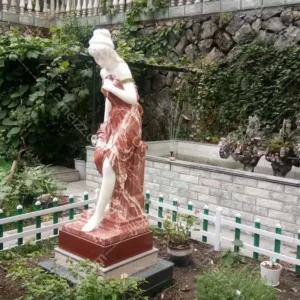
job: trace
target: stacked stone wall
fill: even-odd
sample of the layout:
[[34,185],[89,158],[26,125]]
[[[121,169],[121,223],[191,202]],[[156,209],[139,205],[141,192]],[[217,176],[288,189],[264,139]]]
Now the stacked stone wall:
[[[186,55],[190,61],[195,61],[202,58],[209,62],[219,60],[234,55],[238,45],[253,43],[266,46],[274,46],[281,49],[288,46],[296,45],[300,43],[300,6],[293,6],[280,6],[243,11],[227,12],[216,14],[205,14],[189,17],[184,29],[184,34],[177,40],[172,41],[173,49],[169,55],[175,57],[181,58]],[[175,89],[179,86],[181,73],[160,71],[151,71],[145,81],[142,98],[142,103],[145,112],[143,124],[144,140],[151,141],[169,139],[168,128],[168,124],[165,111],[169,109],[170,102]],[[151,34],[156,31],[159,26],[171,26],[175,20],[167,20],[163,21],[159,21],[145,22],[139,32],[144,35]],[[217,1],[208,3],[215,3],[219,2]]]

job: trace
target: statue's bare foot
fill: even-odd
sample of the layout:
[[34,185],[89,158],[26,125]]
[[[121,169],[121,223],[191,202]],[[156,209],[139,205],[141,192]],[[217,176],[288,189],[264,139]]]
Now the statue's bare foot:
[[102,221],[102,219],[94,216],[92,216],[92,218],[88,220],[87,224],[82,228],[82,231],[86,232],[90,232],[94,230],[99,226]]
[[108,212],[110,208],[110,207],[109,203],[105,208],[104,212],[104,216],[103,214],[99,216],[99,215],[96,211],[94,214],[88,221],[86,225],[82,228],[82,231],[87,232],[89,232],[95,230],[100,225],[104,218],[104,217]]

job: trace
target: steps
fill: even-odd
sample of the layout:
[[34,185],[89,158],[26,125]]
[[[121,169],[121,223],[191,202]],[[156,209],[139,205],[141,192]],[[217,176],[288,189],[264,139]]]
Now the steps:
[[57,166],[50,166],[52,167],[48,167],[48,169],[53,175],[53,176],[57,181],[62,182],[68,183],[78,181],[80,180],[79,172],[77,170],[65,167]]

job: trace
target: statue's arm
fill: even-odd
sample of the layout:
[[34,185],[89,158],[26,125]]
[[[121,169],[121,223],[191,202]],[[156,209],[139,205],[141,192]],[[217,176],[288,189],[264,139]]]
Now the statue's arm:
[[[107,121],[109,117],[109,114],[111,109],[111,105],[110,101],[106,98],[105,99],[105,107],[104,118],[104,122],[108,122]],[[100,74],[100,75],[103,81],[105,79],[106,75],[106,71],[105,69],[101,69]]]
[[105,122],[108,120],[110,111],[111,109],[111,103],[106,97],[105,106],[104,121]]
[[124,68],[122,65],[122,67],[119,71],[118,78],[119,80],[123,81],[123,89],[121,89],[113,85],[112,81],[110,80],[105,79],[102,88],[107,91],[113,94],[126,103],[132,105],[137,104],[138,100],[138,96],[136,90],[136,89],[132,76],[131,72],[128,66],[124,64]]

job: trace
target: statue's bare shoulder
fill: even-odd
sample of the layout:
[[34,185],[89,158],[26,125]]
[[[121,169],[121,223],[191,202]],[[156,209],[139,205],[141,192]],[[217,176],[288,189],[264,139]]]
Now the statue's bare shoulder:
[[132,78],[132,74],[127,63],[123,62],[120,62],[112,72],[108,72],[105,68],[101,69],[100,74],[101,78],[104,79],[108,76],[110,75],[114,75],[118,78],[117,79],[121,80],[121,81],[125,79]]

